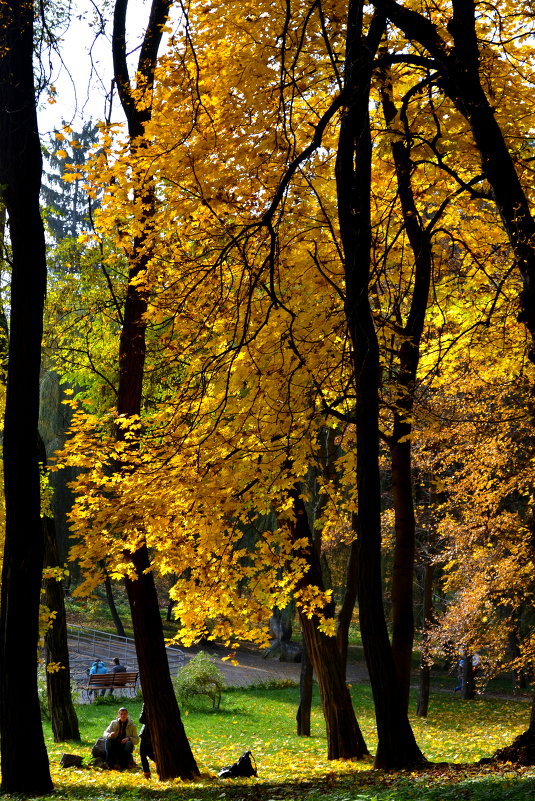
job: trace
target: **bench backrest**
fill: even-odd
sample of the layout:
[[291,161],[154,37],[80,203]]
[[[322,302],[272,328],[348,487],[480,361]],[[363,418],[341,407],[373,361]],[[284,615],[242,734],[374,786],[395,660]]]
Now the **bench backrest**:
[[112,672],[104,674],[93,674],[88,677],[88,686],[103,686],[108,687],[117,686],[135,686],[138,676],[138,672],[125,671],[127,672]]

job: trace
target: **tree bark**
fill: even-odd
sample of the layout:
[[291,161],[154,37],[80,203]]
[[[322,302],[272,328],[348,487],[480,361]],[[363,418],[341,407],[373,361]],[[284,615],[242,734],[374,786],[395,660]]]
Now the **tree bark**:
[[[33,78],[33,4],[6,0],[0,7],[0,192],[8,212],[12,251],[9,352],[3,450],[6,507],[6,525],[2,577],[0,623],[0,724],[2,779],[2,792],[28,795],[47,794],[53,789],[42,729],[38,695],[36,649],[39,631],[39,610],[44,548],[40,509],[40,487],[37,442],[40,358],[43,311],[46,283],[46,262],[44,232],[39,207],[39,195],[42,165],[36,115],[36,102]],[[31,770],[28,766],[28,743],[31,747]]]
[[475,683],[473,671],[472,658],[470,654],[464,658],[462,673],[462,683],[461,696],[463,700],[472,700],[475,696]]
[[345,312],[353,349],[353,366],[357,400],[356,412],[358,517],[356,521],[356,577],[362,638],[374,699],[378,736],[378,745],[375,766],[387,769],[401,769],[420,764],[425,760],[415,741],[401,697],[383,608],[381,562],[381,507],[379,461],[379,348],[369,298],[371,232],[370,209],[371,175],[371,138],[369,116],[369,93],[373,59],[385,28],[384,19],[378,14],[371,22],[367,37],[362,32],[363,5],[359,2],[349,2],[344,85],[348,97],[340,128],[336,168],[339,221],[345,262],[346,293]]
[[313,683],[313,667],[308,655],[305,638],[303,635],[301,664],[300,675],[300,700],[296,716],[297,728],[297,734],[300,736],[310,736],[311,732],[311,714]]

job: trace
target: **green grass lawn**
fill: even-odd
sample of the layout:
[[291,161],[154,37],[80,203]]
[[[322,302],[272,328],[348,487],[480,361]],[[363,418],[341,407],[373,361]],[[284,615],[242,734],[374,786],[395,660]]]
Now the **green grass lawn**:
[[[104,771],[87,766],[81,769],[60,769],[59,762],[62,753],[79,753],[89,758],[91,746],[115,715],[117,705],[81,705],[77,707],[83,739],[82,744],[54,744],[51,740],[49,726],[45,727],[55,788],[55,798],[76,801],[111,801],[115,799],[151,799],[155,801],[216,801],[220,799],[253,799],[257,801],[290,801],[294,799],[337,801],[440,801],[472,799],[476,801],[526,801],[535,795],[535,771],[502,766],[499,772],[492,768],[466,765],[492,753],[496,747],[507,743],[525,728],[529,717],[529,704],[521,700],[480,699],[469,703],[446,693],[433,694],[428,720],[412,719],[418,741],[428,759],[452,764],[418,773],[386,774],[373,770],[369,761],[350,763],[327,761],[324,725],[317,697],[314,703],[311,738],[298,738],[295,733],[295,716],[298,694],[297,688],[253,689],[225,692],[219,713],[210,711],[209,705],[184,712],[184,724],[203,778],[196,783],[145,781],[139,769],[123,773]],[[375,748],[373,711],[370,689],[363,684],[353,687],[354,704],[362,730],[371,751]],[[252,750],[258,766],[259,779],[219,780],[216,774],[221,767],[234,761],[245,750]],[[127,701],[132,719],[138,720],[140,701]]]

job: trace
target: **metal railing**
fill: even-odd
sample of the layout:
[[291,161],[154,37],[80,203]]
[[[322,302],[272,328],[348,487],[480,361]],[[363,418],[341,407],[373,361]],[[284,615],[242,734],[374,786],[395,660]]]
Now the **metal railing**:
[[[67,631],[69,651],[86,657],[93,662],[96,657],[110,660],[114,657],[118,657],[121,662],[131,670],[138,670],[138,661],[134,639],[110,633],[78,626],[67,625]],[[171,674],[175,673],[185,664],[185,655],[182,650],[174,646],[167,646],[166,650]]]

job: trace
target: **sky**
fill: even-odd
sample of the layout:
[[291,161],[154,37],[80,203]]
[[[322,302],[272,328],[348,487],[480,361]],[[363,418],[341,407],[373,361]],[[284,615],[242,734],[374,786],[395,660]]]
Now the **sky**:
[[[110,91],[112,75],[111,40],[111,20],[113,12],[113,3],[105,3],[100,0],[73,0],[70,17],[55,33],[61,36],[61,59],[54,54],[46,55],[50,80],[56,91],[54,104],[48,101],[48,92],[43,92],[38,107],[39,133],[46,139],[53,130],[61,127],[63,120],[75,130],[81,128],[82,122],[91,118],[95,121],[104,119],[109,112],[109,105],[105,100]],[[133,61],[149,16],[151,0],[130,0],[127,15],[127,40]],[[114,97],[112,120],[122,120],[118,98]],[[108,23],[102,32],[99,17],[100,11],[107,16]]]

